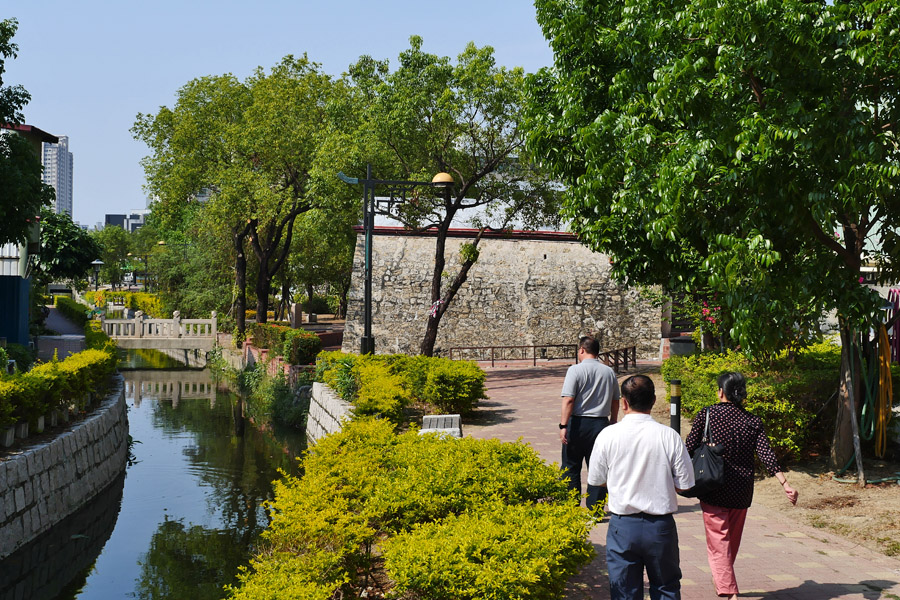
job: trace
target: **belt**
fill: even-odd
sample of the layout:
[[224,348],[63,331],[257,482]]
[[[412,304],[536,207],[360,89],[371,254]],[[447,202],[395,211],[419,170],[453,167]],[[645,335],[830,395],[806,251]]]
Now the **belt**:
[[612,513],[608,513],[612,516],[621,517],[654,518],[658,518],[671,516],[671,513],[664,514],[660,515],[642,512],[637,513],[623,514]]
[[572,418],[587,419],[607,419],[608,421],[609,417],[607,416],[594,416],[576,415],[572,415]]

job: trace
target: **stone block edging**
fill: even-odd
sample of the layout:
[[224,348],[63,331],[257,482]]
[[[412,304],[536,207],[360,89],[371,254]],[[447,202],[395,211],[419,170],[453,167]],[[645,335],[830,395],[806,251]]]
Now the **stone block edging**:
[[116,374],[109,393],[94,412],[51,440],[22,450],[0,461],[0,560],[26,544],[84,505],[105,488],[125,470],[128,447],[128,425],[124,391],[124,379]]
[[339,397],[333,390],[323,383],[313,382],[312,393],[307,421],[306,433],[308,442],[312,444],[327,435],[341,430],[342,422],[351,418],[352,406]]

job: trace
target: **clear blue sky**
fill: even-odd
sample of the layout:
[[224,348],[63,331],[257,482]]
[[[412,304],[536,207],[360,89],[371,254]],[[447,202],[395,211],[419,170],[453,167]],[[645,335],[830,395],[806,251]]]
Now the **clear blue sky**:
[[258,66],[271,67],[284,55],[308,53],[310,59],[322,64],[325,71],[338,76],[362,54],[391,59],[392,67],[412,34],[422,35],[427,52],[455,57],[469,41],[494,47],[499,65],[524,67],[529,73],[552,63],[552,55],[535,20],[535,9],[529,0],[457,0],[446,2],[423,0],[256,0],[151,0],[147,2],[127,2],[119,0],[4,0],[0,6],[0,18],[17,17],[20,27],[13,41],[19,45],[18,59],[6,61],[5,85],[22,84],[33,96],[25,111],[26,122],[56,135],[68,135],[74,158],[74,219],[92,227],[107,214],[145,207],[144,176],[139,162],[148,149],[128,132],[138,113],[155,113],[161,105],[172,106],[175,91],[194,77],[228,72],[244,79]]

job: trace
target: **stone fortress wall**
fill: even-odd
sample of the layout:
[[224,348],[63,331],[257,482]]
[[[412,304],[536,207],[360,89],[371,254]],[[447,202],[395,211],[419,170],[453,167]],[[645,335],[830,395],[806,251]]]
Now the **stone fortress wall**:
[[[435,355],[447,356],[451,347],[575,344],[580,335],[595,333],[603,351],[636,345],[638,358],[659,358],[662,311],[641,296],[638,290],[619,285],[609,277],[610,265],[607,256],[592,252],[568,234],[537,232],[484,237],[479,245],[480,256],[440,324]],[[418,353],[430,305],[430,290],[436,240],[433,235],[413,235],[394,229],[377,231],[373,239],[373,325],[376,353]],[[364,268],[364,236],[358,235],[342,350],[358,353],[363,332]],[[474,233],[462,230],[447,240],[445,287],[459,270],[459,245],[473,240]]]
[[128,428],[123,377],[117,375],[108,394],[96,410],[86,418],[73,424],[69,430],[44,443],[37,443],[0,461],[0,559],[4,558],[80,508],[111,484],[125,469],[128,450]]

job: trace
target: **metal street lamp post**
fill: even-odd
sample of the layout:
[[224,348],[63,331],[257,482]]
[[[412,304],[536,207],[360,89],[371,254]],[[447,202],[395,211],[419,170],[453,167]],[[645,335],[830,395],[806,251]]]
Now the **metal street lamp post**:
[[92,267],[93,265],[94,275],[95,291],[97,291],[99,287],[99,275],[100,267],[105,263],[99,259],[97,259],[91,262]]
[[187,247],[193,244],[186,242],[167,242],[164,240],[158,240],[157,245],[162,247],[169,246],[181,246],[183,249],[183,257],[186,263],[187,257]]
[[[363,183],[363,225],[365,240],[365,277],[364,300],[364,332],[360,344],[360,354],[375,354],[375,341],[372,332],[372,239],[375,215],[392,216],[391,209],[406,201],[406,193],[421,187],[430,187],[448,190],[454,183],[452,176],[446,173],[438,173],[431,182],[373,179],[371,165],[367,165],[366,179],[351,178],[339,171],[338,176],[342,181],[354,185]],[[376,199],[375,192],[376,186],[382,186],[383,197]]]

